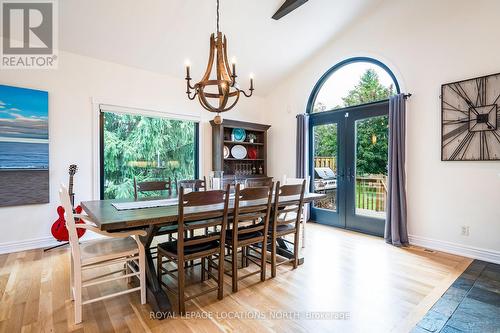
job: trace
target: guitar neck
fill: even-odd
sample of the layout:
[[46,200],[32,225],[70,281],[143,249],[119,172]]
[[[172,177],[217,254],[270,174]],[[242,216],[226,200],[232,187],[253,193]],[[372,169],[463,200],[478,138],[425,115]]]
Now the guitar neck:
[[70,199],[72,207],[74,207],[74,201],[73,184],[73,175],[70,175],[69,180],[69,185],[68,190],[70,197]]

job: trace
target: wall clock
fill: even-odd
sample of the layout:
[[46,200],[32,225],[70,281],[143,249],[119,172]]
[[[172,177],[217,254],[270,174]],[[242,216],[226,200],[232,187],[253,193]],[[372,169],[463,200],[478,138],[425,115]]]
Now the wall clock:
[[441,88],[442,112],[442,128],[441,161],[477,161],[500,160],[500,73],[452,83],[443,84]]

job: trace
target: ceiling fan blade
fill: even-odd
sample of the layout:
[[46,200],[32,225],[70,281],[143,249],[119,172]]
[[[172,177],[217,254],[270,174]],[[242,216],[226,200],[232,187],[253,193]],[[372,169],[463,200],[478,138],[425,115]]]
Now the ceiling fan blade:
[[273,19],[278,20],[283,17],[307,2],[309,0],[286,0],[284,3],[276,12],[272,17]]

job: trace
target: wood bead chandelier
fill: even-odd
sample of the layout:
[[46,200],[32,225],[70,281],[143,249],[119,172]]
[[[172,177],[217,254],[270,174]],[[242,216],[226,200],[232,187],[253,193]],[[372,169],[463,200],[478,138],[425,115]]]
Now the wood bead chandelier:
[[[225,36],[219,30],[219,0],[217,0],[217,30],[216,34],[212,33],[210,39],[210,50],[208,64],[205,73],[200,81],[193,86],[191,85],[190,68],[189,62],[186,65],[186,92],[190,100],[194,100],[197,96],[202,107],[210,112],[218,113],[213,120],[217,124],[222,124],[222,119],[220,113],[231,110],[237,103],[242,93],[245,97],[251,97],[254,91],[253,82],[253,76],[250,77],[250,88],[248,93],[240,89],[236,81],[236,64],[234,60],[230,67],[227,55],[227,41]],[[216,78],[209,79],[214,69],[214,60],[215,62],[215,70]]]

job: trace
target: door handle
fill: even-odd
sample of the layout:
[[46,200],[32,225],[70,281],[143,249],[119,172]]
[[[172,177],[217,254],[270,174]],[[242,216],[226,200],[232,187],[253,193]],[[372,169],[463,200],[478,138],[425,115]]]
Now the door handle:
[[354,174],[351,169],[352,168],[348,168],[348,176],[347,174],[348,180],[349,180],[353,181],[354,179]]

